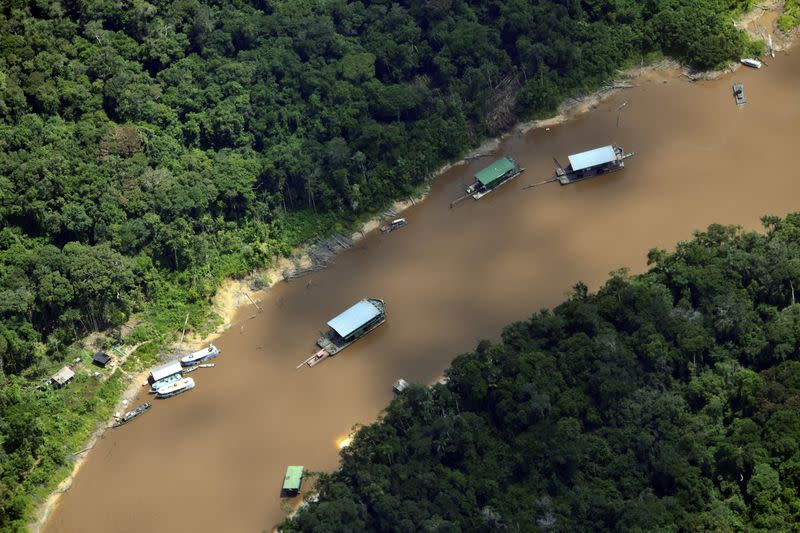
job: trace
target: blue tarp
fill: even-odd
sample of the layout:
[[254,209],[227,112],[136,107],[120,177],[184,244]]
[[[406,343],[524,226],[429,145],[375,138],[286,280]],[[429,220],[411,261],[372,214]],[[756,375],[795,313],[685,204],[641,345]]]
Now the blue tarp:
[[572,170],[577,171],[592,167],[609,163],[616,160],[616,155],[613,146],[610,145],[573,155],[568,156]]
[[332,319],[327,323],[336,333],[342,337],[346,337],[380,314],[380,310],[366,299],[360,301],[339,315]]

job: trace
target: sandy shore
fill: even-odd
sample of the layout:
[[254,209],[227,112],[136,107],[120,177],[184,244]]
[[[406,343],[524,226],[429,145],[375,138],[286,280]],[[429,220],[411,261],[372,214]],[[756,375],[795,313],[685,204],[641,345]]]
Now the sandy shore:
[[[212,301],[212,310],[223,321],[211,334],[201,337],[189,332],[181,343],[173,344],[172,351],[191,351],[213,341],[226,331],[255,317],[261,302],[270,288],[283,278],[283,270],[310,264],[309,247],[305,245],[294,251],[291,257],[281,258],[272,266],[255,271],[242,279],[229,279],[219,287]],[[508,136],[524,134],[534,129],[554,127],[589,111],[618,92],[634,86],[634,80],[647,76],[660,76],[668,72],[681,72],[689,79],[713,79],[742,66],[737,63],[724,70],[702,73],[691,73],[673,61],[666,60],[640,68],[633,68],[621,71],[618,80],[586,96],[567,100],[560,106],[556,115],[546,119],[519,123],[500,137],[485,140],[480,146],[461,160],[442,167],[431,177],[431,181],[448,170],[476,158],[488,156],[496,152],[502,140]],[[753,38],[763,38],[768,27],[773,37],[773,46],[776,51],[786,50],[794,41],[798,33],[797,28],[785,36],[775,28],[775,23],[783,8],[783,0],[772,0],[756,6],[737,22],[737,27],[744,28]],[[114,421],[113,416],[101,425],[91,436],[82,450],[71,456],[74,460],[72,471],[37,508],[33,521],[28,524],[29,531],[41,532],[63,493],[68,490],[92,448]],[[129,382],[114,412],[126,411],[146,380],[149,369],[126,375]],[[383,217],[375,217],[364,224],[351,237],[355,243],[379,228]],[[395,202],[391,208],[397,214],[426,199],[424,194],[421,198]],[[252,305],[254,313],[237,316],[238,311]]]

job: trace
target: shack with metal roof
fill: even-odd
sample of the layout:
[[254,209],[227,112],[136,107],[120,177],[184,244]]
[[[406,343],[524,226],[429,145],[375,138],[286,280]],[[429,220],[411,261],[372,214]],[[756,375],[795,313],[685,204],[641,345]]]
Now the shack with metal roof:
[[289,466],[287,469],[281,491],[282,495],[287,496],[294,496],[298,494],[300,490],[304,473],[304,466]]
[[181,372],[182,368],[180,361],[176,360],[175,361],[171,361],[163,365],[157,367],[151,370],[148,380],[151,384],[165,378]]
[[51,383],[56,386],[61,387],[66,384],[74,377],[75,373],[72,369],[67,366],[64,366],[56,373],[50,378]]
[[473,175],[475,182],[466,188],[467,196],[471,195],[476,200],[487,194],[496,188],[520,174],[524,170],[512,157],[502,157]]
[[632,153],[625,153],[622,147],[612,145],[608,145],[568,156],[569,164],[565,169],[559,166],[556,170],[556,177],[560,183],[564,185],[590,177],[615,171],[624,168],[624,159],[636,155]]
[[107,353],[102,351],[99,351],[94,354],[92,363],[97,366],[104,367],[110,362],[112,358]]

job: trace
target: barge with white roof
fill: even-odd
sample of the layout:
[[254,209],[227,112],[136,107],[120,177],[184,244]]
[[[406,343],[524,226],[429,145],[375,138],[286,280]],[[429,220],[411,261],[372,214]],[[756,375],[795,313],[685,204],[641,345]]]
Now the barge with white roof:
[[313,366],[327,358],[336,354],[360,338],[372,331],[385,322],[386,318],[386,306],[383,300],[375,298],[364,298],[326,323],[330,329],[317,340],[317,344],[320,349],[303,362],[297,368],[304,365]]
[[636,153],[625,153],[622,147],[614,145],[608,145],[568,156],[570,164],[564,169],[557,161],[556,178],[562,186],[596,176],[620,170],[625,166],[624,159],[631,157]]

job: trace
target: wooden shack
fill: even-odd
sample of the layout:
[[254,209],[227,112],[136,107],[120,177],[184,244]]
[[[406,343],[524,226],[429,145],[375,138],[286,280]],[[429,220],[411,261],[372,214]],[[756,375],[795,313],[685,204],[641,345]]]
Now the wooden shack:
[[75,372],[67,366],[64,366],[56,373],[49,379],[51,383],[56,386],[61,387],[67,384],[74,376]]

